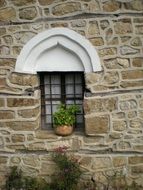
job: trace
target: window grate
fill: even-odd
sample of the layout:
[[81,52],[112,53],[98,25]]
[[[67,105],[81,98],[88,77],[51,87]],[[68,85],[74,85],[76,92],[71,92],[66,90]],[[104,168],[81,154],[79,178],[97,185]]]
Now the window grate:
[[54,72],[50,73],[46,72],[40,72],[40,78],[41,98],[41,119],[42,127],[45,128],[49,129],[53,127],[53,114],[56,110],[58,105],[62,103],[66,105],[66,106],[74,104],[78,105],[80,108],[80,112],[76,114],[76,122],[75,127],[79,128],[84,126],[84,115],[83,106],[84,86],[84,73],[82,72]]

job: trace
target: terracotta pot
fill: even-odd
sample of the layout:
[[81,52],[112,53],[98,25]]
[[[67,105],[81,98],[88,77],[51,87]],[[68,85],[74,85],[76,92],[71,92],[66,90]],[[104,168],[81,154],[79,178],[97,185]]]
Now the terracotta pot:
[[58,126],[54,128],[55,132],[57,135],[66,136],[71,135],[73,131],[73,126],[70,126],[64,125],[62,126]]

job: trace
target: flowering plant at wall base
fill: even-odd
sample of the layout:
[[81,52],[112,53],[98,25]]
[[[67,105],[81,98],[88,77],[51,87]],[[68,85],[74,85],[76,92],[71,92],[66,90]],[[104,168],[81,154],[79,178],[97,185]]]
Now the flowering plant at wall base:
[[64,136],[69,135],[73,132],[73,126],[76,120],[76,116],[75,114],[79,111],[79,107],[76,105],[67,106],[63,104],[60,104],[57,110],[53,115],[54,125],[54,129],[56,134]]
[[56,175],[53,177],[51,187],[52,185],[52,189],[59,190],[75,190],[79,181],[80,177],[82,173],[80,168],[80,164],[76,158],[71,155],[68,155],[67,152],[68,147],[64,146],[63,146],[55,149],[52,156],[53,161],[55,162],[58,168],[57,169]]

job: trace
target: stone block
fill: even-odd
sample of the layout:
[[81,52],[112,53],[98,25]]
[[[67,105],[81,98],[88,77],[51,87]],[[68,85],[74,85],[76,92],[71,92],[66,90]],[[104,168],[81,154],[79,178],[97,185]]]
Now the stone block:
[[143,67],[143,57],[137,57],[139,58],[134,58],[132,62],[132,66],[135,67]]
[[99,56],[104,57],[108,57],[109,55],[109,57],[117,54],[117,48],[113,47],[108,47],[110,48],[103,48],[100,50],[99,51]]
[[26,8],[23,8],[19,10],[19,18],[21,19],[28,20],[32,20],[36,18],[38,13],[37,12],[36,8],[34,7],[30,7]]
[[26,44],[31,38],[35,36],[36,33],[35,32],[27,31],[18,31],[20,32],[15,32],[13,36],[15,40],[18,44]]
[[113,130],[118,131],[123,131],[127,129],[127,122],[125,121],[120,120],[116,121],[113,121]]
[[131,169],[131,174],[134,175],[134,174],[139,175],[140,173],[140,176],[143,172],[143,165],[139,165],[137,166],[132,166]]
[[4,110],[2,111],[0,111],[0,120],[3,119],[14,119],[15,117],[15,112],[14,111]]
[[119,73],[116,71],[109,71],[111,72],[106,72],[104,76],[103,82],[108,85],[113,85],[118,83],[119,81]]
[[33,106],[39,103],[39,100],[34,99],[30,98],[8,98],[7,101],[7,106],[10,107],[24,107]]
[[132,156],[128,158],[128,163],[132,165],[141,164],[143,164],[143,156]]
[[100,22],[100,26],[102,30],[103,30],[109,27],[109,25],[110,25],[108,20],[101,20]]
[[0,107],[4,107],[5,106],[5,102],[3,98],[0,98]]
[[125,8],[129,10],[138,11],[142,11],[143,9],[143,1],[141,0],[136,0],[134,1],[129,2],[125,3],[127,2],[123,3],[125,4]]
[[103,157],[95,157],[92,163],[92,169],[94,170],[109,169],[111,166],[112,168],[112,163],[110,157],[105,157],[107,156]]
[[32,142],[34,143],[30,143],[27,148],[29,150],[46,150],[45,143],[43,142]]
[[130,43],[131,45],[136,47],[141,46],[142,46],[142,42],[140,38],[141,37],[136,37],[132,39]]
[[142,129],[143,125],[143,120],[138,118],[134,119],[129,122],[129,126],[132,128],[137,129]]
[[116,11],[120,9],[120,4],[122,3],[112,0],[108,0],[110,1],[105,1],[107,2],[103,3],[103,11],[108,12],[112,12]]
[[113,166],[116,167],[121,167],[122,165],[122,167],[125,166],[126,166],[127,162],[126,157],[119,156],[111,158],[113,159]]
[[143,99],[141,99],[140,98],[139,103],[140,108],[143,108]]
[[131,55],[139,53],[141,51],[138,49],[136,49],[126,45],[125,46],[121,46],[120,49],[121,56],[122,55]]
[[93,45],[94,46],[100,46],[104,45],[104,41],[103,38],[99,37],[95,37],[97,38],[91,38],[90,41]]
[[2,164],[6,164],[8,160],[8,158],[9,157],[0,155],[0,166]]
[[21,158],[17,156],[12,156],[10,160],[10,165],[16,164],[20,164],[21,160]]
[[25,138],[23,134],[13,134],[11,137],[13,143],[18,143],[26,141],[25,140]]
[[15,19],[16,17],[16,13],[15,9],[11,7],[9,7],[1,9],[0,14],[0,21],[10,21]]
[[[54,3],[55,0],[38,0],[40,5],[44,6],[49,5],[53,3]],[[64,1],[66,0],[61,0]]]
[[2,38],[4,42],[8,45],[12,45],[13,43],[13,39],[11,35],[4,35],[6,36],[2,36],[4,37]]
[[119,106],[122,111],[128,110],[128,111],[132,109],[136,109],[137,108],[137,104],[136,100],[130,99],[131,100],[121,101],[119,102]]
[[87,135],[95,135],[104,134],[108,132],[109,130],[109,119],[108,115],[104,115],[96,116],[89,115],[87,116],[86,114],[85,119],[85,131]]
[[4,35],[5,33],[6,35],[6,28],[0,28],[0,36]]
[[30,118],[37,117],[40,113],[40,108],[39,107],[37,108],[23,110],[19,110],[18,113],[19,116],[25,118]]
[[133,69],[135,70],[122,71],[121,73],[122,77],[122,79],[126,80],[127,79],[134,79],[132,80],[137,79],[143,79],[143,70],[137,70]]
[[92,159],[92,157],[88,157],[87,156],[83,157],[80,161],[80,165],[85,168],[88,168],[88,171],[91,165]]
[[61,16],[74,13],[75,14],[77,12],[81,11],[82,7],[81,9],[81,4],[78,2],[66,2],[68,3],[63,3],[55,6],[54,8],[53,6],[52,13],[53,15],[57,16]]
[[139,81],[122,81],[120,84],[121,87],[124,88],[133,88],[142,87],[143,85],[143,81],[141,80]]
[[111,59],[105,59],[104,62],[106,68],[109,69],[122,69],[130,67],[129,66],[129,60],[128,59],[120,58],[113,58]]
[[33,155],[31,156],[24,156],[22,159],[23,163],[26,165],[33,167],[39,167],[40,163],[39,161],[40,161],[38,158],[38,156]]
[[10,67],[14,68],[16,60],[12,58],[1,58],[0,61],[0,66],[6,67]]
[[90,35],[95,35],[100,33],[98,23],[97,21],[91,21],[89,22],[88,33]]
[[135,33],[139,35],[142,35],[143,33],[143,25],[139,25],[135,27]]
[[116,97],[111,97],[113,98],[104,98],[98,99],[100,98],[85,99],[84,102],[84,108],[85,114],[93,113],[98,112],[108,112],[106,111],[111,112],[117,110],[117,105],[118,101]]
[[114,25],[114,29],[116,34],[120,35],[127,34],[131,34],[133,30],[132,24],[130,19],[122,19],[117,21],[116,21]]
[[[19,1],[15,0],[11,0],[11,3],[16,6],[27,6],[35,3],[37,1],[35,0],[21,0]],[[48,1],[49,1],[50,0],[48,0]]]

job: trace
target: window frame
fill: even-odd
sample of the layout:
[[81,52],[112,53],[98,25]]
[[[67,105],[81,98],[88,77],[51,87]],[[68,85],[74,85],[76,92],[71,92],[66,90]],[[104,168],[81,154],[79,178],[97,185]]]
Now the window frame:
[[[46,101],[50,101],[51,110],[51,117],[52,119],[53,111],[52,104],[51,102],[54,100],[58,100],[62,102],[60,103],[65,103],[66,100],[71,100],[75,102],[77,100],[81,100],[82,102],[83,103],[79,105],[82,105],[82,114],[79,115],[82,115],[82,126],[78,127],[80,126],[76,127],[76,131],[84,129],[84,123],[85,125],[84,118],[83,100],[84,99],[85,83],[84,72],[82,71],[66,72],[60,71],[62,72],[47,72],[43,71],[45,72],[38,72],[38,73],[40,77],[40,81],[41,97],[41,125],[42,129],[51,130],[52,130],[53,126],[53,122],[51,122],[51,126],[49,126],[47,125],[45,120],[46,120]],[[46,94],[45,93],[45,78],[44,80],[45,75],[48,75],[50,79],[50,83],[48,84],[50,87],[50,92],[51,90],[51,85],[52,87],[51,80],[51,76],[57,74],[55,75],[60,75],[61,79],[61,92],[65,92],[64,93],[61,93],[61,98],[51,98],[51,91],[50,93],[50,97],[49,99],[45,98]],[[74,90],[74,98],[66,98],[66,93],[65,93],[66,88],[65,83],[65,76],[69,74],[73,74],[74,76],[74,84],[73,82]],[[75,76],[78,74],[82,75],[81,76],[81,83],[77,83],[78,85],[81,84],[82,86],[82,98],[76,98],[75,89],[76,84],[75,80]],[[44,115],[43,113],[44,111]],[[76,126],[76,123],[75,124]]]

